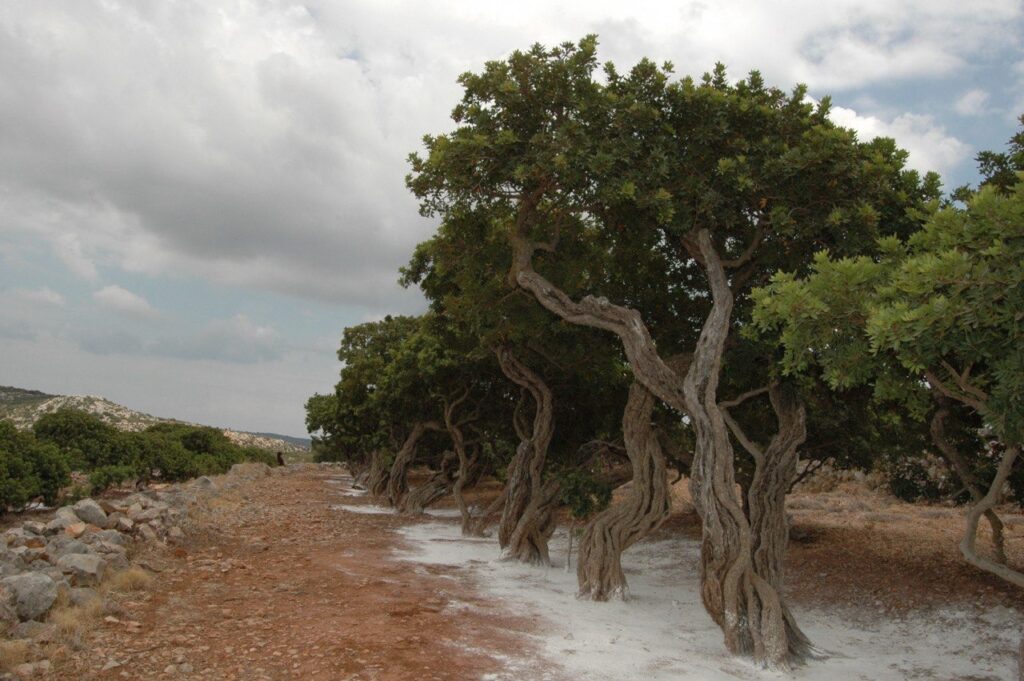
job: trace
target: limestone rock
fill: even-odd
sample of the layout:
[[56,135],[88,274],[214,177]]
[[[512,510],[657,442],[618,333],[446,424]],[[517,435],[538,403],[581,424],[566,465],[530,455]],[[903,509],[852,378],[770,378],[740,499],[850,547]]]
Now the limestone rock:
[[64,532],[66,535],[76,539],[85,534],[87,527],[86,523],[81,522],[77,522],[71,524],[64,528]]
[[98,584],[104,576],[107,566],[107,561],[99,556],[83,554],[70,554],[59,558],[56,564],[65,574],[71,575],[73,585],[78,586],[90,586]]
[[103,528],[107,526],[108,520],[107,514],[96,501],[87,498],[79,501],[72,507],[77,517],[86,523],[94,525]]
[[22,524],[22,529],[29,533],[37,535],[41,535],[45,533],[46,524],[38,521],[27,521]]
[[27,572],[0,580],[0,585],[4,586],[13,595],[15,611],[21,620],[30,620],[37,619],[49,611],[56,599],[58,594],[57,584],[52,578],[40,572]]

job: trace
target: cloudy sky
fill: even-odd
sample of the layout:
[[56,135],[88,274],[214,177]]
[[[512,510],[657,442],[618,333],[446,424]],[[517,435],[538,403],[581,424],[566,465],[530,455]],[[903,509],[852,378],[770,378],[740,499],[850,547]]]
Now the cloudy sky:
[[549,44],[599,33],[603,58],[624,67],[643,56],[673,61],[679,74],[700,74],[722,60],[736,77],[756,67],[775,85],[808,84],[812,96],[833,95],[835,119],[867,136],[890,135],[911,152],[912,166],[940,171],[948,187],[974,180],[973,155],[980,149],[1003,147],[1024,107],[1024,5],[1017,0],[845,0],[774,3],[734,0],[711,2],[518,2],[158,0],[4,0],[0,5],[0,384],[64,393],[97,393],[146,412],[235,428],[303,434],[303,402],[312,392],[330,390],[339,368],[334,354],[343,326],[421,308],[419,296],[396,285],[397,269],[432,228],[404,187],[405,159],[426,132],[442,132],[459,94],[457,75],[537,41]]

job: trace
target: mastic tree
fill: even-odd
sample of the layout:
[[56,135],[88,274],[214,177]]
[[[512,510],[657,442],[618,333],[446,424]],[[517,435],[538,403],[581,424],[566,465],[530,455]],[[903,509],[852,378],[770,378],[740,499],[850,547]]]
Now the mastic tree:
[[[780,593],[786,524],[782,500],[795,472],[796,449],[806,436],[805,409],[790,388],[766,376],[768,383],[727,401],[736,403],[764,395],[776,415],[775,431],[755,440],[730,421],[718,391],[724,354],[749,311],[748,288],[778,269],[801,270],[823,246],[844,254],[871,251],[881,230],[901,235],[915,230],[920,218],[906,210],[937,190],[937,179],[903,169],[906,156],[889,139],[860,143],[854,134],[829,122],[827,100],[813,106],[801,86],[788,93],[766,86],[759,74],[731,84],[721,66],[698,82],[674,79],[670,67],[643,61],[624,75],[607,65],[602,83],[596,77],[596,39],[549,49],[539,46],[487,64],[481,73],[461,76],[464,96],[453,112],[454,132],[426,138],[427,156],[413,156],[410,184],[427,216],[486,212],[489,231],[505,240],[509,283],[531,293],[541,305],[566,321],[615,333],[636,380],[662,402],[689,418],[697,437],[691,477],[694,502],[703,521],[702,598],[732,652],[752,654],[761,663],[782,667],[802,660],[811,649]],[[752,454],[758,467],[742,504],[735,491],[733,438]],[[615,270],[580,282],[572,275],[601,268]],[[682,356],[675,356],[690,339],[696,339]],[[581,295],[567,294],[567,280]]]
[[[922,418],[930,412],[933,440],[974,497],[961,550],[968,562],[1024,587],[1024,575],[1007,568],[1001,549],[1001,527],[993,512],[1012,473],[1024,434],[1024,182],[1008,188],[985,186],[962,208],[951,206],[935,212],[921,230],[906,240],[882,239],[879,257],[834,258],[827,250],[816,257],[810,274],[802,277],[780,272],[768,286],[755,292],[754,324],[764,333],[775,335],[784,351],[782,361],[787,372],[798,373],[819,366],[831,385],[840,388],[869,383],[879,399],[899,399]],[[949,419],[962,422],[972,414],[975,434],[986,428],[997,443],[990,452],[975,445],[964,452],[949,434]],[[978,521],[988,513],[996,539],[996,560],[979,555],[975,546]],[[995,452],[998,464],[982,479],[976,461]]]

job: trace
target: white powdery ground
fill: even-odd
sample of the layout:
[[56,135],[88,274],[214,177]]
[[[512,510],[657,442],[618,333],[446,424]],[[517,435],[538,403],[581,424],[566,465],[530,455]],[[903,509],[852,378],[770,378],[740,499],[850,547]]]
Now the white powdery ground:
[[[462,538],[457,524],[435,522],[408,526],[401,531],[413,548],[398,554],[399,559],[426,564],[448,565],[463,569],[483,593],[492,596],[511,612],[532,617],[540,623],[537,640],[549,661],[565,670],[567,677],[600,681],[643,679],[647,681],[697,681],[787,679],[842,681],[992,679],[1016,679],[1016,651],[1021,632],[1021,614],[1006,607],[984,611],[967,605],[952,605],[940,610],[920,611],[897,620],[865,609],[857,612],[856,622],[840,613],[796,608],[796,618],[817,647],[827,656],[789,673],[763,670],[750,662],[725,654],[720,632],[701,607],[698,589],[698,543],[686,538],[642,542],[623,555],[631,596],[627,602],[597,603],[575,599],[576,576],[560,567],[545,569],[498,561],[495,539]],[[564,561],[567,537],[563,531],[552,539],[552,556]],[[504,660],[511,672],[524,661]]]

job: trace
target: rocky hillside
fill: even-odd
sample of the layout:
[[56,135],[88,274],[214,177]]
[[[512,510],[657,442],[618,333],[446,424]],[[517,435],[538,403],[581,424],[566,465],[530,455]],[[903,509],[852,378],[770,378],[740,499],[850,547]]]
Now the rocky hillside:
[[[12,387],[0,386],[0,420],[9,420],[21,429],[30,428],[35,421],[45,414],[66,408],[82,410],[95,415],[105,422],[121,430],[130,431],[140,431],[155,424],[165,422],[181,422],[175,419],[162,418],[139,412],[96,395],[51,395],[38,391]],[[305,453],[309,448],[302,440],[269,433],[254,433],[223,429],[224,434],[235,444],[288,453]]]

